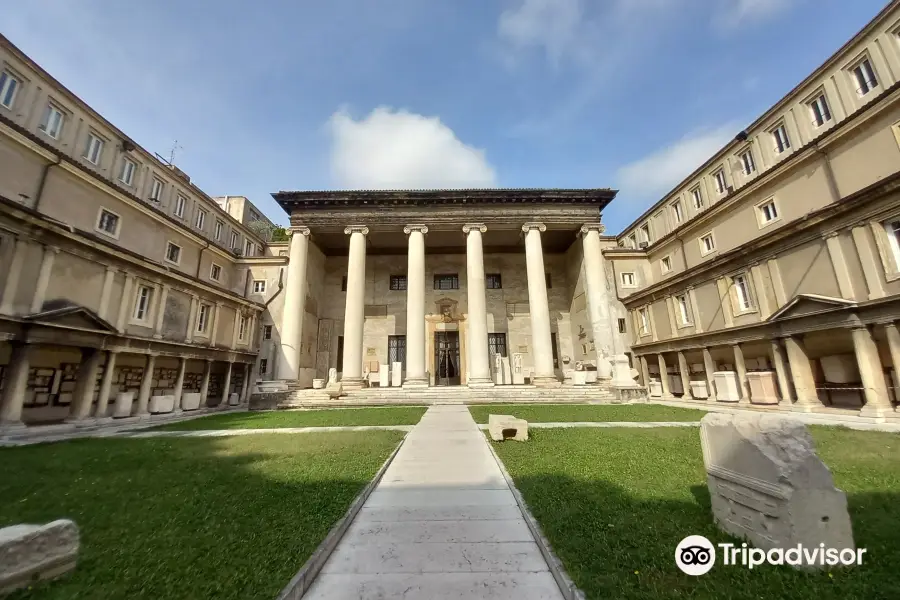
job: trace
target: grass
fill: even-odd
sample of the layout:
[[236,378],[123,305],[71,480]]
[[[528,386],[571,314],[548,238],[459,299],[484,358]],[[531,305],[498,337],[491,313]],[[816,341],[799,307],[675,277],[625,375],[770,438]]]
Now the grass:
[[856,546],[869,549],[861,567],[822,573],[802,573],[787,567],[762,566],[753,570],[717,565],[707,574],[697,578],[680,573],[674,562],[675,546],[689,534],[703,535],[714,543],[735,541],[718,530],[713,523],[698,430],[690,429],[595,429],[533,430],[531,442],[494,444],[549,541],[569,573],[589,598],[654,599],[722,598],[737,599],[793,598],[802,599],[895,599],[900,589],[900,540],[896,531],[900,518],[900,435],[818,427],[812,429],[821,458],[831,467],[837,485],[847,493]]
[[61,443],[0,449],[0,527],[18,523],[44,523],[60,518],[72,518],[81,531],[81,548],[77,568],[61,580],[36,584],[33,589],[18,591],[9,598],[36,600],[120,598],[157,600],[210,598],[243,600],[274,598],[306,560],[403,437],[402,432],[376,431],[368,432],[291,435],[266,434],[217,438],[85,439]]
[[544,422],[620,422],[677,421],[681,422],[692,421],[700,421],[707,411],[649,404],[619,405],[574,405],[570,404],[548,405],[516,405],[490,404],[488,405],[470,405],[469,410],[476,422],[482,424],[488,423],[488,414],[509,414],[533,423]]
[[427,409],[426,407],[405,407],[386,407],[310,410],[248,412],[213,415],[160,426],[152,429],[175,431],[247,429],[304,427],[398,425],[415,425]]

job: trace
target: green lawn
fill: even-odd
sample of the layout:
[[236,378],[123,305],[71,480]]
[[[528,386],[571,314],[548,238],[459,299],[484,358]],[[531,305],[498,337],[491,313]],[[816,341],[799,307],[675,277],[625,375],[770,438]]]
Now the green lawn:
[[11,599],[50,599],[272,599],[285,586],[401,440],[402,432],[377,431],[294,435],[267,434],[215,438],[89,439],[0,450],[0,527],[23,522],[42,523],[71,517],[81,529],[81,551],[75,571],[61,580],[37,585],[33,590],[16,592]]
[[654,599],[720,598],[737,599],[897,599],[900,588],[900,435],[819,427],[812,429],[820,455],[832,469],[838,486],[848,494],[856,547],[869,549],[862,567],[825,573],[804,574],[787,567],[759,567],[753,570],[717,564],[711,572],[697,578],[680,573],[674,562],[675,545],[689,534],[704,535],[714,543],[734,540],[719,532],[713,523],[698,430],[692,429],[597,429],[535,430],[529,443],[498,443],[494,445],[553,547],[578,586],[591,598]]
[[549,405],[517,405],[489,404],[489,405],[469,405],[470,412],[477,423],[487,424],[489,414],[509,414],[533,423],[546,422],[601,422],[700,421],[707,411],[649,404],[619,405],[573,405],[569,404]]
[[345,408],[341,409],[247,412],[213,415],[160,426],[152,429],[176,431],[245,429],[304,427],[398,425],[415,425],[427,409],[426,407],[404,407]]

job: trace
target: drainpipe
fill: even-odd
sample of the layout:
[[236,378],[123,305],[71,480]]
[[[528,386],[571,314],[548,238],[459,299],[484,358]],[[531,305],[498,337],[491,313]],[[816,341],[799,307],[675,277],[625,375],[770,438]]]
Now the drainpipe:
[[828,153],[822,150],[818,144],[816,144],[816,151],[823,156],[823,165],[828,185],[832,198],[832,202],[837,202],[841,199],[837,183]]
[[46,181],[48,177],[50,169],[55,166],[58,166],[62,161],[62,157],[59,155],[56,156],[56,161],[48,163],[43,167],[40,178],[36,194],[35,203],[33,207],[34,211],[38,211],[45,187]]
[[209,241],[206,241],[205,247],[201,248],[199,253],[198,260],[197,268],[195,277],[198,279],[200,278],[201,267],[202,263],[202,258],[204,251],[208,249],[211,245]]
[[278,291],[274,294],[273,294],[271,298],[265,302],[264,306],[268,307],[271,302],[277,297],[279,296],[283,289],[283,273],[284,273],[283,269],[280,269],[279,272],[278,287]]

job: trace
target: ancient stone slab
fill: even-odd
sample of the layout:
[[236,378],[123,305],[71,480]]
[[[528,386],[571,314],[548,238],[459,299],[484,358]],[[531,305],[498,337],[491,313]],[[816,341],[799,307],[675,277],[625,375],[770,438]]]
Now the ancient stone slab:
[[740,394],[737,373],[732,371],[718,371],[713,373],[714,382],[716,390],[717,401],[725,402],[736,402],[740,401]]
[[489,433],[493,441],[503,441],[508,439],[512,439],[518,441],[528,441],[528,425],[526,420],[516,418],[510,415],[495,415],[491,414],[489,417]]
[[160,395],[151,397],[148,406],[148,411],[153,414],[168,413],[173,411],[174,407],[174,395]]
[[114,418],[123,418],[131,416],[132,406],[134,398],[134,392],[120,392],[116,397],[113,415]]
[[402,362],[392,362],[391,381],[391,387],[398,387],[402,385]]
[[690,392],[692,396],[697,399],[709,399],[709,393],[706,381],[693,381],[693,379],[690,383]]
[[58,577],[75,568],[79,546],[79,530],[73,521],[62,519],[43,525],[21,524],[0,529],[0,595],[16,589],[30,585],[34,579],[50,579]]
[[390,366],[386,364],[381,364],[379,372],[379,387],[390,387]]
[[[513,383],[510,362],[508,357],[502,357],[501,362],[502,378],[503,384],[508,385]],[[523,377],[524,379],[524,372]]]
[[518,353],[513,354],[512,369],[512,383],[515,385],[524,385],[525,381],[524,366],[523,368],[524,362],[522,354]]
[[337,377],[337,369],[333,367],[329,369],[329,374],[328,381],[325,388],[326,393],[328,394],[330,398],[339,398],[342,394],[342,384]]
[[775,372],[771,371],[757,371],[747,373],[747,378],[750,390],[750,399],[753,404],[777,404],[779,400],[778,395],[778,391]]
[[774,415],[736,415],[710,412],[701,422],[701,438],[714,518],[718,526],[730,534],[746,539],[755,546],[767,550],[774,548],[792,548],[800,544],[811,549],[823,544],[826,548],[849,549],[855,548],[845,494],[835,487],[830,471],[816,454],[813,441],[806,426],[800,421]]
[[240,397],[238,393],[231,393],[229,396],[228,402],[230,406],[235,406],[239,404],[239,399]]
[[201,401],[201,396],[199,392],[190,392],[182,394],[182,410],[189,411],[199,409]]

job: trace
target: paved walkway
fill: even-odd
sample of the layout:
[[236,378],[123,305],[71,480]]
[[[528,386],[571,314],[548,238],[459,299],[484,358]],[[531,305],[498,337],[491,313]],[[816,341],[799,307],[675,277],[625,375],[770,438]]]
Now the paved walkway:
[[333,600],[366,598],[443,599],[457,598],[524,599],[563,598],[510,490],[482,435],[465,406],[431,406],[409,436],[304,598]]

